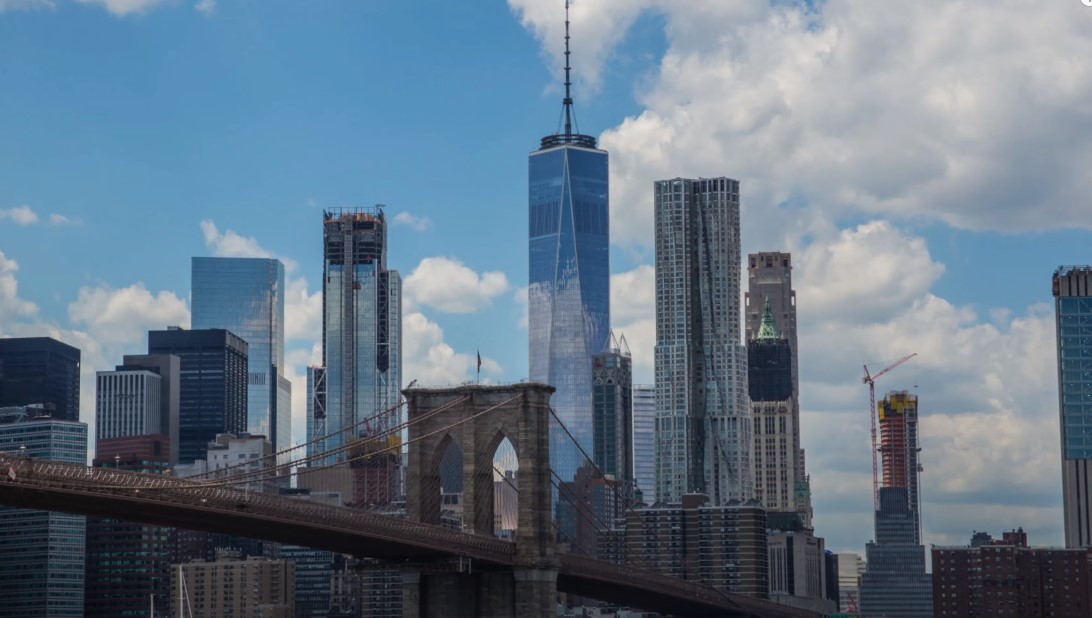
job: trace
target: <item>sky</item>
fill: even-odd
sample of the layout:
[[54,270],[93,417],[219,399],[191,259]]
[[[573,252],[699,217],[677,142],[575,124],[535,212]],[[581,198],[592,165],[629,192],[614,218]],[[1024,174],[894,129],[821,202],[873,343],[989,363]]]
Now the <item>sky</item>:
[[[1062,545],[1061,482],[1051,273],[1058,265],[1092,263],[1092,178],[1084,169],[1092,154],[1092,9],[1078,0],[922,0],[896,3],[871,0],[572,0],[573,59],[578,129],[598,137],[611,156],[612,326],[630,341],[638,382],[651,383],[654,338],[652,184],[656,179],[726,175],[742,181],[742,249],[791,251],[799,315],[802,434],[814,494],[815,526],[831,550],[861,553],[872,534],[868,399],[861,372],[915,351],[918,357],[879,380],[877,390],[912,390],[921,400],[925,543],[965,544],[973,530],[1001,531],[1022,526],[1036,545]],[[480,349],[485,381],[514,382],[526,376],[527,154],[559,126],[563,0],[402,1],[332,0],[0,0],[0,336],[55,336],[83,350],[82,419],[94,424],[93,375],[146,348],[146,330],[188,324],[191,256],[278,256],[287,266],[288,373],[294,384],[293,437],[303,440],[305,366],[317,362],[321,322],[321,213],[324,208],[382,205],[391,220],[389,264],[405,277],[404,380],[439,386],[471,379]]]

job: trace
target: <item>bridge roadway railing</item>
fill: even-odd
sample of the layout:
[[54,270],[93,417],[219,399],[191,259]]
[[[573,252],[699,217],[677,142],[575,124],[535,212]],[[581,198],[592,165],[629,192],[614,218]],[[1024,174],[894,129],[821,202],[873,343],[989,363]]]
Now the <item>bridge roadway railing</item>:
[[0,456],[0,496],[5,485],[57,490],[103,496],[118,496],[128,500],[176,504],[208,510],[268,518],[331,528],[453,555],[461,555],[503,565],[513,564],[516,546],[510,541],[468,534],[445,527],[411,521],[404,518],[220,486],[216,482],[194,481],[161,475],[122,471],[20,457]]

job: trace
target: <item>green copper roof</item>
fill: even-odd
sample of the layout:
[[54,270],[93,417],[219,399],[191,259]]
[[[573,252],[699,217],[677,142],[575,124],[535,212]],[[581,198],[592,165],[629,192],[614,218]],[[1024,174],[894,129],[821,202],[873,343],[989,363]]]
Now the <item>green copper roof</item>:
[[772,306],[769,296],[766,296],[764,310],[762,321],[756,337],[759,340],[771,340],[780,338],[775,323]]

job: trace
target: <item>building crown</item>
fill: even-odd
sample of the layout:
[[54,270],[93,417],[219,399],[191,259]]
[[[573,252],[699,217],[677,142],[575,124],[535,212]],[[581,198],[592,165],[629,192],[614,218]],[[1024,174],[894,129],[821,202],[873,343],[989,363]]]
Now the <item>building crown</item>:
[[766,295],[763,316],[760,327],[756,336],[757,340],[772,340],[779,339],[780,335],[776,327],[773,313],[772,304],[768,295]]

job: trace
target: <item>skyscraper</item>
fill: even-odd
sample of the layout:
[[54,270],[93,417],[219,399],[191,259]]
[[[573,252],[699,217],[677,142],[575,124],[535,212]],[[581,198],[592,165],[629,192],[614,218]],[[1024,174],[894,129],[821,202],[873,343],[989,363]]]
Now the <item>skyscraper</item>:
[[905,391],[891,391],[878,405],[878,412],[881,443],[879,448],[881,456],[883,487],[902,487],[907,489],[908,505],[914,524],[914,539],[916,543],[921,543],[921,534],[920,473],[922,468],[919,455],[920,451],[918,436],[918,397]]
[[791,443],[793,468],[789,481],[793,496],[794,508],[801,516],[806,526],[811,528],[812,510],[811,503],[810,480],[805,467],[805,454],[801,446],[799,353],[797,331],[797,312],[795,294],[792,284],[792,263],[790,254],[781,252],[761,252],[748,255],[748,289],[745,295],[746,342],[756,338],[763,321],[768,302],[774,326],[781,337],[787,341],[791,365],[792,393],[785,406],[791,418]]
[[633,456],[634,466],[633,477],[645,503],[652,503],[656,498],[654,461],[655,455],[655,421],[656,417],[655,398],[655,387],[651,385],[634,385],[632,390]]
[[248,378],[247,425],[249,433],[266,436],[278,452],[289,448],[291,439],[291,384],[284,374],[284,311],[284,265],[277,259],[255,258],[194,257],[191,263],[192,325],[194,329],[224,328],[244,339],[248,345]]
[[[568,48],[568,19],[566,15],[566,60],[563,108],[564,128],[541,139],[540,148],[529,155],[529,376],[532,381],[550,384],[557,389],[550,402],[555,413],[585,451],[592,453],[592,404],[593,356],[607,347],[610,328],[609,215],[608,152],[597,148],[596,138],[575,132]],[[574,447],[566,447],[567,437],[558,435],[551,440],[553,467],[566,480],[574,479],[582,458]]]
[[909,495],[906,487],[882,487],[879,494],[880,508],[875,514],[875,541],[866,545],[866,571],[860,575],[860,598],[859,609],[862,616],[884,616],[904,618],[932,618],[932,578],[925,570],[925,548],[917,539],[915,517],[909,506]]
[[96,441],[118,437],[162,433],[164,425],[161,407],[161,379],[159,375],[146,369],[118,366],[115,371],[101,371],[96,373]]
[[620,482],[626,495],[630,495],[633,489],[632,414],[632,358],[624,336],[617,340],[611,335],[611,346],[594,356],[593,437],[594,449],[593,457],[596,465],[603,474],[610,475]]
[[0,407],[42,404],[52,407],[53,419],[79,421],[80,363],[80,350],[48,337],[28,338],[0,338]]
[[[747,342],[748,358],[748,386],[754,425],[755,445],[754,460],[756,496],[770,512],[793,512],[797,510],[795,500],[796,460],[798,449],[794,448],[794,436],[798,435],[797,419],[793,413],[794,396],[790,343],[778,331],[774,322],[772,306],[767,298],[762,325]],[[803,524],[810,529],[810,520]]]
[[190,330],[171,328],[165,331],[149,331],[149,354],[169,354],[179,357],[180,370],[179,389],[179,427],[178,462],[186,464],[205,459],[208,445],[220,433],[244,433],[247,426],[247,343],[229,331],[222,329]]
[[722,176],[710,179],[682,179],[657,181],[654,186],[656,262],[656,339],[655,358],[657,423],[656,480],[657,501],[678,503],[686,492],[708,494],[715,504],[725,504],[731,499],[750,500],[754,483],[752,468],[753,434],[748,400],[745,351],[741,343],[739,296],[741,272],[739,182]]
[[[85,618],[152,617],[150,600],[154,603],[159,615],[165,613],[168,605],[170,562],[170,528],[148,525],[111,518],[88,517],[87,522],[87,548],[85,602],[83,614]],[[170,447],[167,436],[162,434],[140,435],[133,434],[125,436],[97,439],[94,466],[150,474],[165,474],[170,466]]]
[[[14,616],[30,618],[48,618],[56,616],[83,616],[84,602],[85,552],[85,518],[77,515],[0,506],[0,616]],[[87,427],[85,423],[56,419],[44,407],[0,407],[0,451],[21,452],[30,457],[84,465],[87,454]]]
[[[398,425],[401,414],[396,408],[401,399],[401,279],[398,272],[387,268],[387,226],[383,209],[377,208],[324,211],[323,357],[325,364],[325,408],[308,405],[314,417],[308,419],[309,429],[315,437],[328,436],[314,446],[319,452],[340,447],[357,437],[364,437]],[[337,454],[337,460],[346,460],[347,452]]]
[[1053,294],[1055,298],[1063,485],[1064,521],[1066,547],[1072,548],[1092,546],[1092,455],[1092,402],[1088,394],[1092,389],[1092,266],[1065,266],[1057,268],[1053,276]]
[[161,433],[169,437],[171,464],[178,464],[177,444],[179,440],[180,378],[181,367],[179,357],[168,354],[158,355],[124,355],[122,365],[117,368],[143,369],[153,372],[160,377],[160,405],[161,427],[157,430],[151,430],[147,433]]

